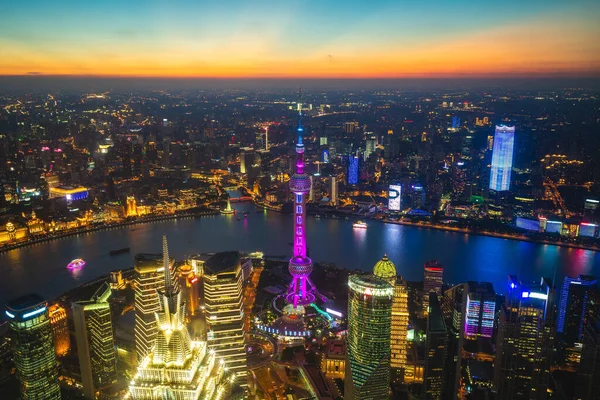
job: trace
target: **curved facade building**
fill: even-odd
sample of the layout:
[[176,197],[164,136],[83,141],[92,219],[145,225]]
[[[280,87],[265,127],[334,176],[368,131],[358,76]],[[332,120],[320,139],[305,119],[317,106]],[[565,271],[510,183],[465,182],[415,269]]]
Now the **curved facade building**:
[[390,379],[390,354],[392,315],[392,307],[394,295],[394,288],[388,281],[372,275],[350,275],[349,280],[347,354],[345,381],[345,393],[344,398],[348,400],[371,399],[384,399],[389,398]]
[[61,396],[58,378],[58,366],[55,355],[52,329],[47,307],[47,302],[37,295],[32,294],[21,297],[10,302],[6,305],[5,314],[8,318],[11,330],[11,336],[13,343],[13,356],[20,385],[21,398],[31,400],[60,400]]
[[510,186],[514,145],[515,126],[510,127],[502,125],[498,125],[495,129],[491,167],[490,184],[488,188],[497,192],[508,191]]

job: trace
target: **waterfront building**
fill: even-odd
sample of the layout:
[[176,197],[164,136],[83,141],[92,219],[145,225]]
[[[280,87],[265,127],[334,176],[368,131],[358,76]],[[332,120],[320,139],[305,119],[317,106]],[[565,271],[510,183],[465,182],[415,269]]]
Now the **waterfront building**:
[[48,307],[48,312],[53,333],[55,353],[57,357],[65,356],[70,349],[70,335],[67,318],[67,313],[65,308],[58,304],[53,304]]
[[337,179],[334,175],[329,178],[329,194],[330,204],[334,206],[338,206],[338,186]]
[[491,338],[493,334],[495,315],[496,295],[492,284],[488,282],[479,283],[477,282],[468,282],[468,292],[466,300],[466,312],[464,329],[466,338],[471,339],[477,339],[478,337]]
[[594,319],[587,324],[584,331],[582,348],[577,380],[575,399],[582,400],[591,399],[600,392],[600,314],[597,314]]
[[376,399],[384,399],[389,398],[390,383],[390,345],[392,318],[392,307],[394,296],[394,288],[388,281],[372,275],[351,275],[349,279],[347,351],[347,357],[345,377],[345,392],[344,396],[345,400]]
[[436,260],[432,260],[425,263],[424,268],[424,286],[422,302],[423,310],[423,314],[426,316],[428,313],[429,301],[430,293],[436,293],[437,296],[440,297],[442,293],[443,279],[443,265]]
[[390,343],[391,352],[390,359],[391,376],[393,381],[402,382],[403,378],[403,374],[407,363],[407,339],[409,319],[408,302],[408,291],[406,283],[402,278],[397,276],[396,267],[385,254],[382,259],[375,264],[373,271],[373,275],[388,281],[394,288],[394,294],[392,306],[392,317]]
[[160,298],[160,310],[154,314],[156,329],[156,338],[150,351],[142,360],[133,379],[130,384],[129,392],[133,400],[175,399],[180,400],[209,400],[225,398],[229,377],[225,376],[225,363],[217,358],[214,351],[208,349],[207,342],[192,340],[185,324],[185,307],[182,296],[178,288],[174,285],[169,266],[170,261],[166,242],[164,238],[163,251],[164,263],[165,267],[162,271],[164,275],[163,280],[164,289],[156,296]]
[[513,157],[515,126],[510,127],[502,125],[498,125],[495,129],[495,134],[493,142],[493,146],[490,179],[489,189],[497,192],[508,191],[510,187]]
[[509,280],[506,298],[500,313],[496,349],[494,385],[497,391],[499,400],[518,399],[546,399],[550,376],[551,357],[554,345],[555,326],[554,321],[555,291],[550,280],[542,277],[540,284],[523,284],[514,276],[509,276]]
[[593,276],[579,275],[578,278],[565,277],[561,290],[557,324],[557,332],[562,333],[566,342],[570,344],[581,342],[586,322],[595,317],[596,287],[597,280]]
[[289,187],[294,196],[294,229],[292,246],[293,248],[293,255],[289,262],[288,268],[293,280],[289,286],[286,298],[287,303],[293,305],[293,308],[310,304],[315,300],[315,288],[309,276],[313,268],[312,260],[307,255],[306,230],[306,199],[311,187],[311,182],[309,177],[304,170],[304,149],[303,138],[304,128],[302,122],[302,108],[299,107],[297,134],[298,134],[296,148],[296,170],[289,180]]
[[447,331],[438,297],[436,293],[432,292],[429,298],[429,311],[427,319],[426,344],[424,375],[424,399],[431,400],[440,400],[444,392],[445,368],[447,353]]
[[126,215],[127,217],[136,216],[138,215],[137,207],[137,203],[135,197],[133,196],[127,196],[126,201]]
[[49,189],[49,198],[64,198],[68,201],[72,201],[79,200],[87,198],[88,194],[88,189],[84,187],[78,186],[59,186]]
[[[134,262],[134,267],[135,275],[134,279],[135,295],[135,301],[134,305],[135,315],[135,325],[134,332],[136,348],[136,356],[138,361],[142,360],[152,347],[156,336],[156,326],[154,313],[160,310],[159,298],[156,294],[158,290],[164,290],[164,264],[163,255],[159,254],[136,254]],[[174,265],[174,260],[169,260],[168,267],[172,269]],[[163,238],[163,248],[167,238]]]
[[86,399],[96,399],[96,392],[113,384],[117,381],[116,356],[112,320],[110,305],[108,301],[111,295],[111,287],[106,283],[99,288],[90,299],[76,302],[72,304],[74,326],[84,395]]
[[232,251],[215,254],[205,261],[203,266],[204,302],[206,313],[207,335],[208,347],[216,353],[217,358],[224,360],[230,372],[234,374],[241,385],[246,385],[247,375],[247,366],[245,342],[243,298],[243,275],[240,254]]
[[30,294],[11,301],[5,306],[5,314],[9,321],[13,350],[13,359],[20,388],[21,399],[36,400],[60,400],[61,396],[58,378],[58,367],[53,342],[53,336],[47,306],[47,302],[37,295]]

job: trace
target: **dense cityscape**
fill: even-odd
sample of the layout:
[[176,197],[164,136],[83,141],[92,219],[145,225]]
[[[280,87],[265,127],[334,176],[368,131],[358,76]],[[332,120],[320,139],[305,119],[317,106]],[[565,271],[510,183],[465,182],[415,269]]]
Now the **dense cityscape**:
[[[11,399],[480,399],[596,399],[600,377],[600,314],[596,276],[541,276],[531,283],[516,275],[526,266],[515,266],[501,287],[486,281],[449,282],[443,260],[423,259],[422,280],[405,280],[397,267],[405,261],[378,254],[375,265],[332,265],[328,259],[311,260],[310,249],[316,245],[306,220],[345,220],[352,231],[368,233],[383,223],[571,248],[592,253],[598,250],[600,189],[599,92],[580,88],[545,90],[458,89],[450,90],[325,90],[292,88],[277,90],[212,90],[74,93],[4,93],[0,98],[0,249],[2,257],[48,242],[67,241],[85,234],[160,221],[215,218],[246,224],[252,213],[278,213],[291,222],[288,246],[279,252],[291,258],[231,248],[228,252],[191,246],[184,260],[169,256],[169,244],[186,238],[163,235],[142,252],[133,254],[130,247],[113,248],[103,263],[129,256],[131,265],[77,285],[55,299],[26,293],[6,301],[2,317],[0,396]],[[73,260],[60,268],[81,272],[89,261],[72,254]]]

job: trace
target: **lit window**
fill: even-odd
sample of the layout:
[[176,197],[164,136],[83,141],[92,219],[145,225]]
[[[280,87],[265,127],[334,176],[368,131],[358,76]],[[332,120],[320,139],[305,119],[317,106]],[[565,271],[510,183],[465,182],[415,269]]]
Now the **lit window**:
[[302,201],[302,194],[297,194],[297,203],[301,203]]
[[297,224],[302,224],[302,216],[297,216]]
[[299,205],[296,208],[296,212],[297,214],[301,214],[302,212],[302,207],[303,206]]

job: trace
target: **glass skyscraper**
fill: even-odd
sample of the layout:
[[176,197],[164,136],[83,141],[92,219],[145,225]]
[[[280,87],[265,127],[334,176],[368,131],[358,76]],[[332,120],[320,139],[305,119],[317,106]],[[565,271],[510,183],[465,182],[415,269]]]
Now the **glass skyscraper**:
[[13,357],[20,385],[21,398],[31,400],[60,400],[61,396],[58,378],[58,365],[56,359],[53,341],[53,334],[47,307],[47,302],[37,295],[30,294],[11,301],[6,305],[5,314],[8,318],[11,330],[11,335],[13,342]]
[[89,300],[76,302],[72,306],[78,354],[84,395],[88,398],[94,398],[96,391],[106,388],[115,383],[117,379],[116,362],[116,356],[110,305],[108,301],[111,295],[111,290],[108,284],[103,284]]
[[358,184],[359,180],[359,158],[354,155],[350,155],[348,158],[347,181],[347,185],[354,185]]
[[557,327],[557,332],[563,333],[565,340],[569,343],[581,342],[586,321],[594,317],[594,310],[592,306],[595,302],[597,280],[591,276],[581,275],[577,278],[565,277],[561,290],[561,296],[559,305]]
[[345,392],[344,396],[345,400],[376,399],[384,399],[389,397],[390,379],[390,344],[392,317],[392,307],[394,295],[394,287],[386,280],[370,275],[350,275],[349,282],[347,356],[345,379]]
[[425,263],[424,268],[424,286],[422,303],[423,307],[423,314],[428,315],[429,299],[430,293],[434,292],[439,298],[442,294],[443,278],[443,265],[436,260],[432,260]]
[[445,367],[447,352],[447,331],[441,308],[437,294],[432,293],[430,297],[429,311],[427,320],[426,343],[425,365],[424,372],[424,390],[425,394],[424,399],[431,400],[441,400],[443,392],[445,379]]
[[493,146],[490,181],[489,189],[499,192],[504,191],[508,191],[510,188],[514,143],[515,126],[511,127],[500,125],[496,126]]
[[492,284],[488,282],[481,283],[473,282],[468,282],[468,288],[465,323],[465,337],[472,339],[477,339],[477,337],[481,337],[492,338],[495,315],[496,295]]

